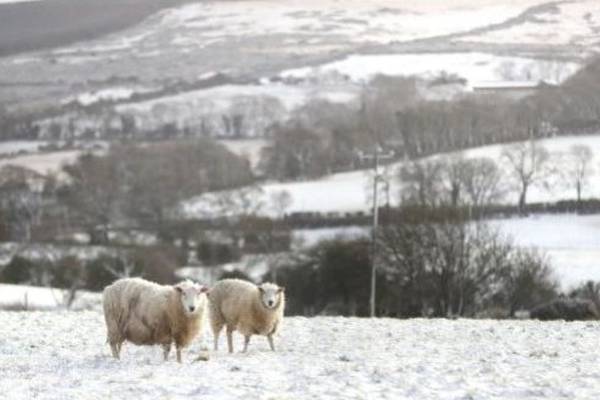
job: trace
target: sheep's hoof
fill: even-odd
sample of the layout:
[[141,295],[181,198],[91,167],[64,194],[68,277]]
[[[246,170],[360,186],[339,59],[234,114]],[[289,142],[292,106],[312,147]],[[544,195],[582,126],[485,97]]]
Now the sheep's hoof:
[[209,356],[208,352],[204,351],[198,355],[198,356],[194,361],[194,362],[203,361],[207,361],[209,360]]

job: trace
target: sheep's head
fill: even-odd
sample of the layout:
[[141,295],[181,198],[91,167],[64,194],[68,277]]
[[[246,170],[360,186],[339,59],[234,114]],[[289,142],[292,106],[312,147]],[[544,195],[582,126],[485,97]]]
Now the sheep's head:
[[262,304],[268,309],[274,309],[278,307],[281,301],[282,296],[284,291],[284,288],[272,283],[263,283],[258,287]]
[[186,315],[192,315],[199,312],[205,300],[205,295],[208,291],[208,287],[187,280],[179,283],[174,287],[180,297],[182,307]]

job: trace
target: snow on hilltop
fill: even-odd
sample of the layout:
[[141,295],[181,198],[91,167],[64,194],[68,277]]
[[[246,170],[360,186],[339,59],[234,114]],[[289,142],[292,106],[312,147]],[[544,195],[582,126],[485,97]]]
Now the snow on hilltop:
[[[15,400],[35,398],[44,399],[97,399],[134,397],[139,400],[160,398],[179,399],[203,398],[218,399],[336,399],[359,398],[386,399],[514,399],[563,398],[592,399],[600,397],[600,348],[597,344],[600,328],[597,322],[558,322],[463,320],[406,320],[327,317],[286,319],[278,353],[270,352],[265,339],[255,337],[247,354],[212,353],[209,362],[191,362],[199,348],[198,340],[186,353],[181,365],[172,360],[163,363],[160,349],[125,345],[121,361],[112,360],[106,343],[103,319],[100,312],[77,312],[0,313],[0,363],[2,370],[0,381],[4,398]],[[235,335],[239,349],[241,336]]]

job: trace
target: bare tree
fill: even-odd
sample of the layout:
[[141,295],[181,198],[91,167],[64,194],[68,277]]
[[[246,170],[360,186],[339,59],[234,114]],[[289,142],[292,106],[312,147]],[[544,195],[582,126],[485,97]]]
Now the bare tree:
[[40,223],[43,210],[43,187],[45,184],[46,178],[30,170],[21,167],[8,165],[4,167],[0,170],[0,207],[4,210],[9,224],[18,231],[18,235],[19,240],[25,243],[29,243],[32,239],[32,228]]
[[574,188],[576,192],[578,208],[580,205],[583,191],[589,182],[589,178],[592,172],[592,167],[593,153],[589,146],[583,145],[573,145],[569,150],[568,156],[565,164],[566,168],[566,178]]
[[400,287],[402,308],[408,307],[403,312],[413,316],[434,314],[440,316],[463,315],[474,315],[488,306],[496,290],[501,284],[503,273],[511,247],[503,238],[483,224],[470,224],[460,220],[450,221],[440,223],[432,223],[424,221],[420,223],[405,223],[388,225],[383,228],[380,237],[382,252],[382,264],[386,267],[386,271]]
[[270,203],[274,210],[278,218],[283,218],[287,209],[290,207],[293,202],[293,199],[290,193],[286,190],[280,190],[271,194],[270,199]]
[[219,192],[211,195],[211,206],[219,216],[227,216],[242,217],[255,216],[260,213],[264,206],[263,196],[265,191],[258,185],[251,185],[241,188]]
[[523,210],[526,204],[528,191],[534,185],[541,186],[547,183],[547,180],[551,174],[552,170],[549,165],[550,155],[546,148],[533,140],[515,144],[507,147],[502,150],[502,157],[506,162],[508,166],[508,172],[513,181],[515,187],[518,191],[519,195],[518,206],[520,210]]
[[68,184],[59,191],[60,197],[69,208],[75,212],[77,217],[89,234],[92,243],[107,243],[109,227],[119,216],[119,203],[123,201],[124,183],[124,160],[120,156],[119,152],[113,151],[104,157],[91,154],[85,154],[79,157],[76,163],[64,166],[63,170],[68,176]]
[[463,186],[466,198],[473,207],[478,207],[492,203],[500,199],[503,194],[503,189],[501,183],[502,179],[502,175],[495,162],[489,158],[473,158],[465,161],[462,171],[461,182]]
[[401,186],[401,190],[400,197],[403,202],[432,207],[439,205],[441,201],[441,195],[443,191],[443,178],[442,174],[443,170],[442,164],[436,161],[431,161],[420,160],[416,161],[412,161],[402,166],[399,173],[399,178]]
[[330,166],[327,150],[323,139],[316,131],[305,127],[297,121],[293,121],[286,125],[276,126],[272,128],[273,140],[272,146],[264,149],[261,154],[261,167],[267,175],[282,180],[290,179],[294,180],[321,176],[327,173]]
[[441,161],[444,166],[442,170],[443,183],[447,188],[449,196],[449,204],[454,207],[458,206],[462,199],[462,193],[464,189],[464,183],[463,183],[466,173],[467,161],[459,154],[448,157],[447,161]]

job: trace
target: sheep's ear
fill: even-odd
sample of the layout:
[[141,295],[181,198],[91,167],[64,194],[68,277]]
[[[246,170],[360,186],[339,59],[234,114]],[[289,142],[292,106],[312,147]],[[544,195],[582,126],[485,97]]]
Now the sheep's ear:
[[208,293],[209,292],[209,288],[206,286],[202,285],[198,285],[198,293],[200,294],[204,293]]

